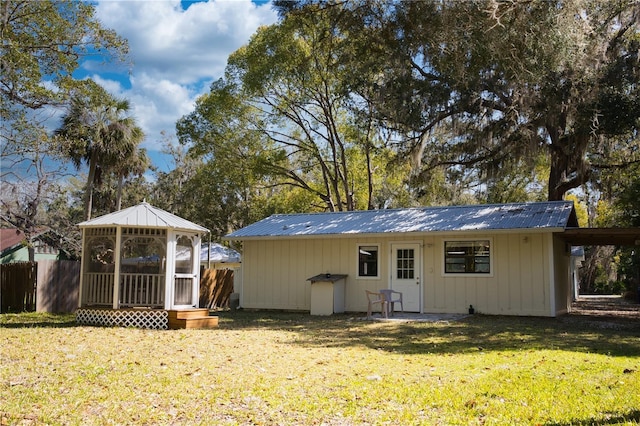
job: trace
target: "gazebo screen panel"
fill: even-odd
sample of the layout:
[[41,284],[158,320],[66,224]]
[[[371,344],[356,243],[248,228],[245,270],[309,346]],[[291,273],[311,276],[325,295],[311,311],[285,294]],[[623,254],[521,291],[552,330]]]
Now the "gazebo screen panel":
[[115,237],[101,236],[96,237],[90,237],[86,239],[86,242],[89,254],[89,261],[87,267],[87,272],[94,273],[113,273],[115,264],[114,252],[115,246]]
[[121,247],[121,273],[135,273],[156,274],[163,273],[166,259],[166,238],[136,236],[132,237],[124,238]]
[[127,228],[123,233],[123,240],[121,246],[121,266],[119,295],[120,299],[120,306],[128,306],[163,307],[164,299],[166,256],[166,232],[159,232],[164,230],[137,228]]
[[110,306],[113,302],[113,293],[115,262],[115,228],[112,233],[108,228],[96,228],[86,230],[85,241],[85,253],[89,253],[85,268],[82,299],[84,305],[103,306]]

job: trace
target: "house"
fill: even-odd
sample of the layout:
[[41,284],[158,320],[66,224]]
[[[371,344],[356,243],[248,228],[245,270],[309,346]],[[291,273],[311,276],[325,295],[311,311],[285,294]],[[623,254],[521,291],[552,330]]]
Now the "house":
[[[25,262],[29,261],[29,253],[26,236],[22,231],[16,228],[2,228],[0,231],[0,264],[20,262]],[[51,230],[46,228],[39,228],[31,237],[29,243],[34,247],[34,261],[43,260],[65,260],[70,258],[71,256],[68,252],[60,247],[62,239],[58,234]]]
[[[242,277],[237,287],[242,308],[313,311],[318,298],[333,306],[333,312],[365,312],[367,308],[366,290],[395,289],[403,294],[405,311],[423,313],[466,313],[471,305],[479,313],[486,314],[554,317],[569,310],[572,296],[571,247],[561,235],[568,228],[578,228],[573,202],[550,202],[417,208],[342,212],[274,215],[227,235],[224,239],[239,241],[243,244]],[[334,295],[312,290],[316,285],[331,286]]]

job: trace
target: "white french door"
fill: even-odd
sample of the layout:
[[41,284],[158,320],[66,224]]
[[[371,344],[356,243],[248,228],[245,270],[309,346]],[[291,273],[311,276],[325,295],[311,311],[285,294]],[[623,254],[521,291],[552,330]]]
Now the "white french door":
[[401,292],[403,297],[403,306],[405,311],[410,312],[421,312],[422,277],[421,247],[419,243],[395,243],[391,245],[392,254],[391,281],[390,285],[393,290]]

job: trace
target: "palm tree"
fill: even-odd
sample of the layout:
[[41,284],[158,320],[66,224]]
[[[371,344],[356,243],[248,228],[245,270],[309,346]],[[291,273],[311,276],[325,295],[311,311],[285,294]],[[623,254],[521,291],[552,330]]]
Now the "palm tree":
[[123,161],[117,164],[114,170],[118,178],[118,187],[116,205],[116,210],[120,211],[121,207],[122,194],[124,185],[124,179],[130,176],[141,176],[150,166],[150,161],[145,149],[140,148],[133,151],[133,154]]
[[89,165],[89,170],[84,202],[85,220],[91,219],[92,201],[94,184],[99,183],[101,173],[108,172],[134,155],[137,147],[144,137],[142,130],[137,126],[134,118],[127,115],[130,108],[128,100],[115,98],[95,82],[87,80],[87,90],[79,91],[73,95],[67,113],[63,116],[61,126],[54,132],[61,144],[63,154],[71,160],[78,170],[84,162]]

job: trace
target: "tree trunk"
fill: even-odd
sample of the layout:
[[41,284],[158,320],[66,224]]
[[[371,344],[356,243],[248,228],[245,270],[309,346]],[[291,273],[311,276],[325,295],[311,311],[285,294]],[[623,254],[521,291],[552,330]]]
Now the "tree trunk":
[[123,190],[124,182],[124,176],[119,174],[118,181],[117,197],[116,204],[116,211],[120,211],[121,209],[122,194]]
[[548,183],[548,201],[556,201],[563,200],[565,191],[562,183],[566,170],[566,166],[565,161],[552,153],[549,178]]
[[572,134],[565,136],[561,136],[557,142],[552,142],[549,149],[550,155],[550,171],[548,185],[548,201],[554,201],[563,200],[566,192],[587,182],[590,172],[589,165],[585,159],[585,155],[589,140],[589,135],[581,134]]
[[371,150],[370,143],[367,141],[365,148],[366,159],[367,173],[368,187],[367,200],[367,210],[374,210],[373,199],[373,172],[371,162]]
[[87,185],[85,195],[85,204],[84,208],[85,212],[85,220],[87,221],[91,219],[92,201],[93,187],[95,176],[97,164],[97,156],[92,153],[89,166],[89,172],[87,180]]

